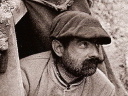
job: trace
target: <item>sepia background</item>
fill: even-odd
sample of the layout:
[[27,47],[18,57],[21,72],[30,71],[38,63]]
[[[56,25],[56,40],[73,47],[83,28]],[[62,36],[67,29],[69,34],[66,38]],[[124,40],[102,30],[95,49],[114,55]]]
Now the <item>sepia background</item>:
[[110,62],[113,69],[113,72],[118,79],[119,81],[128,92],[128,0],[94,0],[94,3],[92,9],[91,7],[92,15],[94,16],[99,19],[99,20],[106,31],[108,32],[112,39],[112,43],[106,46],[104,46],[106,52]]
[[[125,92],[128,93],[128,31],[128,0],[91,0],[95,2],[94,3],[91,9],[92,15],[97,18],[98,18],[104,28],[112,38],[112,43],[104,46],[106,52],[113,70],[112,70],[118,80],[117,84],[118,83],[120,83],[121,86],[123,86]],[[8,68],[5,74],[0,74],[0,93],[4,93],[0,95],[1,96],[10,96],[10,92],[16,96],[23,96],[20,89],[23,86],[19,85],[22,83],[20,79],[21,79],[19,68],[20,66],[18,59],[18,53],[16,49],[17,49],[15,38],[14,30],[14,25],[12,24],[18,22],[18,21],[15,22],[15,18],[17,18],[19,14],[20,11],[22,15],[21,14],[20,18],[24,15],[23,12],[24,7],[22,4],[20,4],[20,0],[0,0],[0,2],[4,1],[8,1],[9,2],[4,2],[1,4],[0,5],[0,13],[2,13],[0,16],[0,20],[8,18],[9,24],[6,25],[12,25],[4,28],[8,28],[9,31],[13,33],[11,38],[14,38],[10,40],[10,43],[9,43],[11,47],[9,48],[9,52],[11,52],[13,54],[8,57],[10,57],[8,61]],[[123,94],[121,95],[116,95],[119,96],[128,96]],[[22,9],[18,7],[22,7],[18,5],[21,5],[23,6],[23,8]],[[10,12],[10,9],[13,10],[11,14]],[[13,18],[12,14],[15,16]],[[15,85],[15,82],[19,82],[17,83]],[[10,88],[10,86],[14,86]],[[14,15],[17,14],[18,13],[18,15]],[[14,40],[15,41],[11,41],[12,40]],[[14,14],[13,11],[15,12]],[[13,42],[14,44],[11,43]],[[14,22],[13,20],[14,18]],[[15,55],[14,53],[15,51]],[[18,88],[18,92],[17,90]]]

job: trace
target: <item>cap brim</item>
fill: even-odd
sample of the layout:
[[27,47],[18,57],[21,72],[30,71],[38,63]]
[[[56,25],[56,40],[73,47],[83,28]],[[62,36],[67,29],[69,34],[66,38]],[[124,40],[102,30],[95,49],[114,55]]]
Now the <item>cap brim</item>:
[[111,38],[110,37],[104,29],[100,27],[83,27],[79,28],[69,28],[69,30],[66,30],[68,31],[62,33],[60,32],[62,34],[59,34],[55,36],[53,36],[54,34],[50,37],[58,38],[59,40],[59,38],[68,37],[76,37],[86,39],[92,41],[90,42],[94,42],[100,44],[110,44],[111,42]]

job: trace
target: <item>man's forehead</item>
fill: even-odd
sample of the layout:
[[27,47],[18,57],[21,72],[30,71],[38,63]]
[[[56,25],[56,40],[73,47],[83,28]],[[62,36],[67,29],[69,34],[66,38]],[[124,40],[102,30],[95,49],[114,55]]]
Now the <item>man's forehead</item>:
[[71,41],[81,42],[85,41],[83,42],[87,42],[95,44],[101,45],[103,44],[99,44],[95,39],[91,40],[93,39],[82,38],[78,37],[74,37]]

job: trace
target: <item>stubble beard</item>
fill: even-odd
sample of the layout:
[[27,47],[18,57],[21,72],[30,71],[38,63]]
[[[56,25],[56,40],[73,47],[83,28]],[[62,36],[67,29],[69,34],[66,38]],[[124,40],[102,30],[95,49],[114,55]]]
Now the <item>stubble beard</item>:
[[87,77],[93,75],[96,71],[98,64],[102,62],[102,61],[97,58],[85,59],[83,62],[79,63],[77,62],[79,62],[78,59],[76,59],[72,58],[68,52],[64,53],[64,55],[60,58],[59,59],[60,63],[65,70],[72,75],[76,77],[84,77],[82,76]]

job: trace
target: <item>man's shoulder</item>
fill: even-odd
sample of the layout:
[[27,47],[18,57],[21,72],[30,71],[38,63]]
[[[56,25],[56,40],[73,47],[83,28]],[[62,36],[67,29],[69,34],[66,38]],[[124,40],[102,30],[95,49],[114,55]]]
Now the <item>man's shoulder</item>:
[[31,55],[21,59],[20,61],[23,62],[29,60],[41,59],[45,59],[49,58],[49,57],[51,53],[51,51],[45,51],[47,52],[43,52]]
[[114,86],[108,78],[101,70],[97,69],[96,73],[93,75],[93,77],[97,83],[98,82],[100,84],[106,84],[110,86],[108,87],[114,87]]
[[32,55],[31,55],[20,60],[21,67],[22,69],[26,69],[27,68],[32,69],[36,67],[46,66],[45,65],[46,63],[50,57],[51,52],[49,51],[45,52],[39,53]]
[[[115,88],[114,86],[113,83],[111,83],[111,82],[108,78],[101,70],[97,69],[96,73],[93,76],[91,76],[91,79],[92,79],[94,85],[93,87],[94,87],[94,89],[96,89],[98,93],[98,92],[102,94],[106,94],[106,95],[103,95],[103,96],[108,96],[111,94],[115,91]],[[102,90],[102,92],[101,91]],[[101,96],[102,96],[102,95]]]
[[44,52],[32,55],[22,59],[20,61],[21,69],[23,70],[21,70],[23,82],[26,93],[30,92],[28,91],[34,92],[34,91],[38,85],[40,79],[42,74],[45,74],[47,77],[47,74],[45,73],[47,69],[47,65],[49,61],[51,54],[50,56],[51,52],[49,51],[45,52]]

